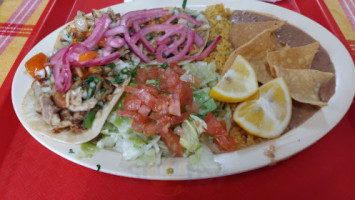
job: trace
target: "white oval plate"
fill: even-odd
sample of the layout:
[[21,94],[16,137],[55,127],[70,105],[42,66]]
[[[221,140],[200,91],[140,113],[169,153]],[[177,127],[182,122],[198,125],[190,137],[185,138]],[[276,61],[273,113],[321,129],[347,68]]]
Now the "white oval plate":
[[[245,10],[251,10],[259,12],[271,14],[285,20],[301,29],[320,42],[322,46],[326,49],[335,67],[336,73],[336,90],[334,96],[330,99],[329,103],[299,127],[292,130],[276,139],[241,150],[234,152],[217,155],[214,156],[215,160],[221,164],[222,168],[220,172],[216,173],[195,172],[188,169],[187,164],[187,159],[181,158],[172,158],[164,160],[161,166],[155,167],[139,167],[133,162],[124,161],[119,153],[108,150],[101,150],[94,153],[93,157],[89,158],[81,158],[76,154],[70,154],[68,149],[73,149],[74,152],[80,152],[80,145],[69,145],[53,141],[31,129],[24,120],[21,111],[21,104],[26,92],[30,87],[32,79],[29,75],[25,74],[25,62],[34,55],[40,52],[51,52],[57,36],[59,32],[64,26],[51,33],[35,46],[27,55],[21,63],[15,74],[12,87],[12,99],[15,111],[19,119],[23,125],[33,137],[43,145],[57,154],[76,163],[87,167],[96,170],[99,163],[103,172],[123,176],[148,179],[177,180],[195,179],[215,177],[239,173],[265,166],[273,162],[281,160],[293,155],[309,146],[325,135],[328,132],[338,123],[347,111],[353,99],[355,91],[355,74],[354,65],[349,53],[337,38],[323,27],[315,22],[295,12],[276,6],[258,1],[246,0],[188,0],[188,8],[199,10],[204,9],[206,5],[212,5],[218,3],[223,3],[226,8]],[[110,7],[116,12],[124,13],[129,11],[148,8],[172,6],[180,7],[182,1],[174,1],[136,0],[132,2],[117,5]],[[275,158],[272,160],[264,154],[271,148],[275,148]],[[174,168],[174,174],[166,174],[167,168]]]

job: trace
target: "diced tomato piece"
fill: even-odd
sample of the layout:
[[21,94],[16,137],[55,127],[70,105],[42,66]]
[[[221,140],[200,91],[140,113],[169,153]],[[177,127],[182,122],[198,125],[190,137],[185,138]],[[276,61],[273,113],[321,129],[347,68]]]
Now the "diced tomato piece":
[[155,80],[159,78],[160,74],[164,72],[164,70],[162,68],[158,67],[151,67],[148,71],[147,77],[148,75],[148,80]]
[[124,99],[124,103],[123,106],[124,110],[136,111],[140,109],[141,105],[141,100],[137,97],[138,96],[130,93],[126,95]]
[[143,126],[144,128],[145,123],[143,123],[138,120],[134,119],[132,122],[131,127],[131,129],[137,132],[142,132],[143,130]]
[[[172,89],[176,87],[181,81],[178,75],[179,74],[174,73],[170,73],[169,75],[166,84],[167,82],[167,87],[171,89]],[[173,90],[170,90],[170,91],[171,92]]]
[[154,86],[150,84],[139,84],[138,87],[139,89],[144,90],[155,96],[158,96],[159,94],[159,90]]
[[186,71],[180,67],[177,63],[171,63],[169,66],[170,70],[171,69],[180,76],[184,74]]
[[124,87],[124,91],[130,93],[134,94],[138,94],[139,90],[139,89],[129,86],[125,85]]
[[216,142],[219,148],[221,149],[229,152],[237,150],[236,149],[236,145],[237,147],[235,140],[229,135],[217,135],[213,137],[216,139]]
[[168,114],[169,101],[168,98],[167,98],[163,95],[159,95],[158,98],[158,100],[153,109],[156,112],[163,114]]
[[162,102],[161,100],[153,109],[154,111],[162,114],[167,114],[168,112],[168,108],[169,104],[166,102]]
[[137,72],[136,79],[139,84],[145,84],[145,81],[146,83],[148,77],[147,76],[147,70],[143,68],[139,68]]
[[150,117],[142,115],[137,113],[137,116],[133,119],[135,120],[139,123],[145,123],[151,120],[148,118]]
[[144,124],[143,127],[143,133],[145,136],[149,136],[154,134],[159,133],[159,127],[157,127],[157,123],[155,122],[148,122]]
[[174,116],[173,115],[172,120],[171,124],[174,125],[179,124],[186,120],[190,115],[190,112],[184,112],[186,113],[182,113],[181,116]]
[[161,118],[163,114],[157,113],[158,112],[153,112],[148,116],[153,120],[157,120]]
[[181,157],[182,155],[182,148],[180,144],[178,136],[170,129],[169,130],[167,133],[161,133],[160,135],[165,144],[171,153],[178,157]]
[[178,74],[177,74],[172,70],[168,68],[160,77],[160,90],[163,92],[167,92],[172,93],[177,85],[181,82],[181,81]]
[[212,113],[210,113],[206,116],[205,121],[207,125],[207,129],[205,133],[214,137],[218,146],[221,150],[230,151],[234,151],[236,148],[236,143],[233,138],[229,135],[226,129],[221,122],[218,121]]
[[182,107],[186,105],[191,105],[193,101],[193,92],[191,87],[188,83],[184,82],[183,81],[182,86],[180,94],[180,103]]
[[169,114],[177,116],[181,116],[181,114],[180,101],[178,97],[173,97],[176,95],[168,95],[172,97],[169,100],[169,105],[168,110]]
[[146,116],[144,116],[136,112],[132,111],[119,110],[115,113],[119,116],[129,117],[134,119],[135,120],[139,123],[144,123],[150,121],[150,118]]
[[140,113],[141,115],[148,116],[152,109],[145,105],[143,105],[139,108],[138,113]]
[[163,117],[164,115],[165,117],[165,114],[154,112],[152,112],[149,116],[150,119],[157,121]]
[[139,98],[142,102],[143,103],[152,109],[154,108],[157,102],[157,98],[152,95],[152,94],[145,90],[141,90],[138,92],[138,96]]
[[132,111],[119,110],[115,113],[119,116],[121,116],[133,118],[137,117],[138,114],[137,113]]
[[157,124],[158,123],[160,127],[164,127],[166,125],[171,123],[172,121],[172,117],[171,117],[167,115],[161,115],[161,117],[157,120]]

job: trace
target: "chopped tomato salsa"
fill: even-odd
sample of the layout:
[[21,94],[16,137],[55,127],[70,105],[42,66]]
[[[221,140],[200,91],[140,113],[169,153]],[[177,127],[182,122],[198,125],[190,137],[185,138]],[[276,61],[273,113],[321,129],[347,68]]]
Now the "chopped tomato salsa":
[[[170,66],[165,70],[159,67],[153,67],[148,70],[144,68],[138,69],[136,77],[137,86],[125,86],[124,91],[128,93],[124,99],[123,106],[123,110],[117,111],[117,115],[133,118],[132,129],[147,136],[155,134],[159,134],[171,153],[177,156],[182,156],[182,148],[179,142],[179,138],[174,131],[174,126],[181,123],[189,117],[191,113],[198,113],[198,105],[193,103],[193,98],[192,89],[190,85],[180,79],[180,76],[186,72],[176,64],[170,64]],[[150,84],[146,84],[147,80],[159,80],[159,87]]]

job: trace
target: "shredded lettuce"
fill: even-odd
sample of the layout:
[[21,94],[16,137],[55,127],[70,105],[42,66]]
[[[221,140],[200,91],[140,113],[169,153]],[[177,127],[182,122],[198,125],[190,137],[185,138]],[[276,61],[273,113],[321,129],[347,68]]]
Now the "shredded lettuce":
[[198,134],[200,135],[204,132],[206,131],[207,127],[207,126],[206,122],[202,119],[194,115],[190,115],[190,116],[189,120],[193,122],[192,123],[194,126]]
[[207,124],[200,118],[194,115],[190,115],[189,119],[185,120],[181,125],[183,131],[183,135],[180,138],[180,144],[186,149],[185,154],[185,155],[189,155],[192,153],[196,152],[201,146],[200,139],[199,139],[201,134],[207,129]]
[[213,157],[213,154],[209,148],[205,145],[201,145],[199,149],[193,155],[189,156],[189,168],[195,171],[207,172],[211,173],[220,171],[221,168],[220,163],[216,162]]
[[194,102],[199,104],[199,110],[198,114],[201,116],[205,116],[209,113],[215,110],[217,107],[215,100],[210,97],[210,88],[206,87],[204,88],[193,92],[193,100]]
[[180,138],[180,145],[186,149],[186,153],[194,152],[200,147],[199,136],[199,135],[193,123],[188,120],[185,120],[181,125],[183,132],[182,136]]
[[183,69],[187,71],[187,73],[190,73],[202,79],[204,81],[201,83],[201,87],[207,87],[205,86],[212,87],[215,85],[216,85],[218,79],[218,75],[216,72],[216,66],[214,62],[208,64],[205,62],[198,62],[194,63],[189,63],[183,66]]
[[229,104],[225,104],[222,109],[219,109],[218,112],[217,118],[219,121],[223,120],[226,122],[226,126],[228,133],[232,125],[232,111]]
[[[165,146],[164,143],[160,143],[160,136],[156,135],[151,136],[147,137],[141,134],[136,132],[131,129],[132,119],[127,117],[117,116],[115,112],[113,112],[103,127],[101,131],[103,137],[97,142],[96,146],[100,148],[111,148],[116,151],[120,152],[125,160],[137,160],[137,165],[141,166],[154,165],[159,165],[161,161],[162,154],[166,154],[167,148],[161,146]],[[118,109],[120,109],[121,105],[117,105]]]

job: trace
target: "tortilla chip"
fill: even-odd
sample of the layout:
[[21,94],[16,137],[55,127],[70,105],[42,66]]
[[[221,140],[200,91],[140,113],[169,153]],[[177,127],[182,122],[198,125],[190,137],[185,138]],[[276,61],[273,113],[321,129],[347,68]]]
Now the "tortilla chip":
[[291,95],[293,99],[299,102],[306,103],[319,106],[324,106],[328,104],[320,100],[319,91],[322,83],[334,77],[334,74],[332,73],[309,69],[290,69],[286,68],[274,67],[277,77],[283,77],[288,85]]
[[267,52],[277,50],[280,46],[279,42],[275,38],[274,33],[270,30],[265,30],[250,41],[246,43],[234,51],[232,53],[229,57],[224,66],[222,74],[223,76],[227,72],[237,55],[242,55],[251,64],[255,71],[257,76],[258,82],[265,83],[273,79],[269,69],[266,56],[267,56]]
[[276,30],[286,23],[286,21],[268,21],[264,22],[252,22],[242,23],[232,24],[231,26],[230,37],[230,41],[235,49],[239,48],[241,46],[251,40],[255,37],[260,33],[266,30],[274,31]]
[[277,51],[269,52],[268,52],[267,56],[267,60],[270,67],[270,70],[273,75],[275,75],[275,72],[274,67],[278,67],[294,69],[306,69],[312,62],[314,57],[318,50],[319,46],[319,42],[315,42],[310,44],[303,46],[292,48],[285,48]]
[[[37,88],[33,87],[27,92],[24,99],[22,103],[22,111],[25,120],[32,130],[39,132],[40,134],[56,141],[72,144],[79,144],[90,141],[96,137],[100,133],[101,129],[110,113],[113,108],[116,104],[120,98],[123,92],[123,86],[119,88],[116,88],[113,94],[115,94],[110,102],[109,102],[101,109],[97,113],[93,122],[92,127],[81,133],[74,133],[68,129],[64,130],[59,133],[53,133],[53,129],[54,127],[48,124],[43,121],[42,115],[36,112],[39,106],[38,98],[36,96],[36,92]],[[122,85],[127,85],[131,79],[127,79]]]

